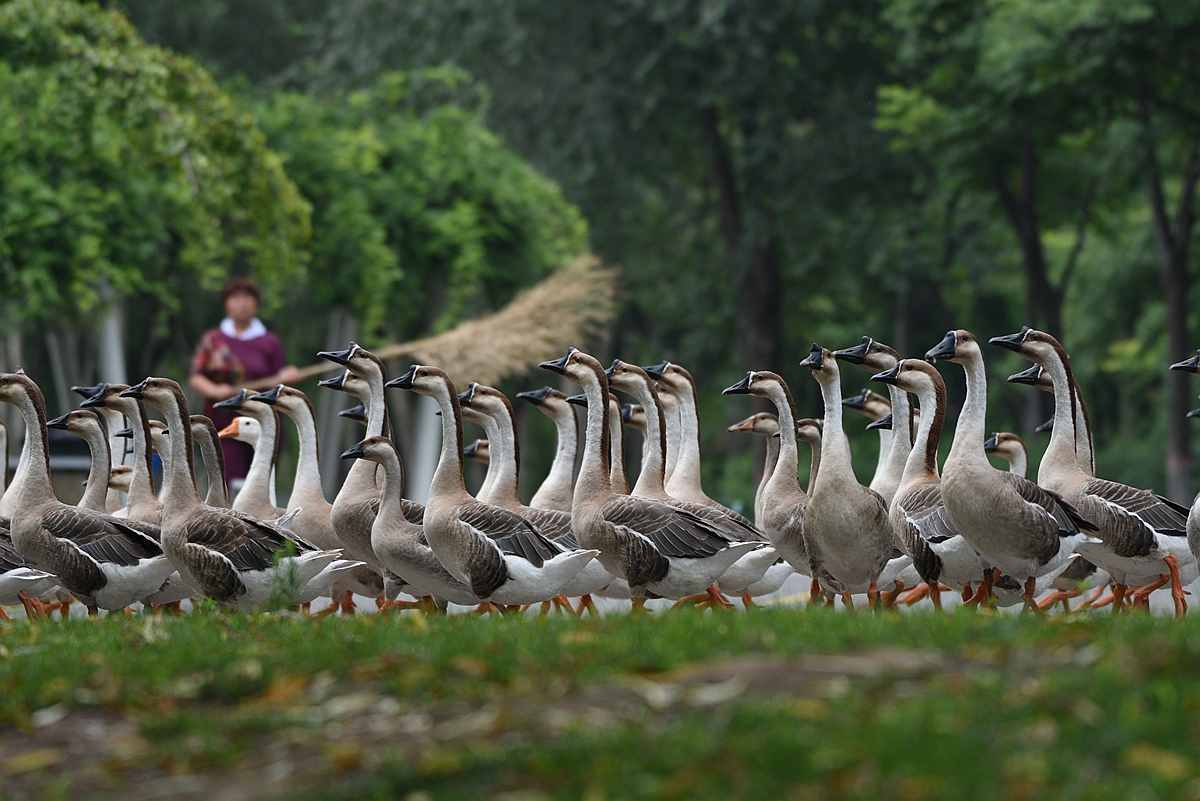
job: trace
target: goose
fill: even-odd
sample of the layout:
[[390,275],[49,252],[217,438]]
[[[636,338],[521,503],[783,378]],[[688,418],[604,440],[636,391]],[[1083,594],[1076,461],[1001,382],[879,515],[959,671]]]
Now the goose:
[[[642,468],[632,494],[666,503],[706,519],[717,526],[732,541],[762,543],[760,547],[748,553],[728,568],[722,576],[717,586],[708,590],[703,598],[683,598],[681,602],[692,601],[728,605],[720,593],[727,590],[749,601],[750,587],[763,580],[767,571],[778,562],[769,585],[777,577],[780,585],[792,571],[768,543],[767,537],[741,516],[732,514],[717,504],[709,504],[673,497],[664,485],[664,419],[659,392],[652,377],[645,369],[616,359],[605,373],[610,387],[630,395],[646,410],[651,410],[646,416]],[[687,469],[687,460],[681,459],[677,472]],[[766,584],[756,588],[760,592]]]
[[984,451],[1006,461],[1009,465],[1009,472],[1026,479],[1028,468],[1028,450],[1023,440],[1016,434],[1009,432],[993,432],[984,444]]
[[11,526],[13,544],[17,551],[43,570],[56,576],[59,584],[87,606],[91,615],[101,609],[122,609],[159,590],[174,569],[154,538],[111,516],[61,503],[55,496],[49,470],[49,456],[44,399],[38,386],[24,374],[0,374],[0,400],[17,406],[24,420],[29,447],[29,468],[17,499]]
[[[1082,424],[1075,426],[1075,449],[1077,461],[1081,470],[1091,476],[1095,476],[1094,450],[1091,432],[1090,419],[1086,405],[1076,386],[1074,394],[1075,419]],[[1053,395],[1054,385],[1048,372],[1035,362],[1030,368],[1008,377],[1007,382],[1027,385]],[[1035,433],[1052,432],[1054,423],[1054,416],[1034,429]]]
[[659,395],[668,394],[676,399],[678,407],[679,431],[678,454],[674,469],[669,478],[665,480],[665,489],[672,497],[701,504],[719,509],[745,526],[753,529],[753,524],[741,514],[709,497],[702,489],[700,435],[695,381],[687,370],[667,360],[659,364],[641,368],[652,378],[658,382]]
[[98,414],[89,410],[75,410],[47,422],[47,427],[67,431],[80,437],[88,443],[91,455],[91,459],[88,478],[83,496],[77,504],[81,508],[107,514],[106,499],[108,488],[108,476],[111,470],[111,461],[108,450],[109,445],[104,426]]
[[659,396],[659,402],[664,414],[665,445],[664,484],[668,482],[673,474],[679,454],[679,447],[681,435],[681,429],[679,403],[675,396],[669,393],[662,392]]
[[614,493],[609,475],[609,447],[611,420],[605,402],[610,393],[604,368],[591,356],[571,347],[566,356],[539,365],[581,385],[588,399],[583,462],[573,497],[572,518],[575,533],[582,547],[598,549],[602,565],[629,584],[634,609],[642,609],[647,592],[673,600],[707,591],[735,561],[761,543],[733,541],[709,521],[659,501]]
[[966,374],[966,400],[959,417],[950,451],[944,466],[941,486],[943,501],[951,522],[963,538],[980,554],[984,570],[980,589],[985,597],[991,591],[995,568],[1023,584],[1025,609],[1038,609],[1033,599],[1037,577],[1056,573],[1095,526],[1054,493],[1030,481],[992,467],[982,446],[985,438],[987,378],[984,357],[976,337],[965,329],[950,330],[939,344],[926,353],[926,361],[944,359],[963,366]]
[[731,433],[751,433],[766,438],[766,453],[760,481],[756,489],[754,505],[754,520],[756,527],[761,527],[763,516],[761,508],[761,501],[763,490],[769,481],[778,459],[780,437],[774,436],[779,432],[778,416],[768,412],[760,412],[728,427],[727,431]]
[[[205,499],[205,505],[220,508],[229,508],[228,502],[224,455],[220,442],[218,431],[210,418],[201,414],[192,414],[190,418],[191,428],[194,441],[198,443],[202,458],[208,477],[208,487]],[[164,462],[164,495],[166,486],[165,476],[170,472],[165,468],[170,462],[168,457]]]
[[[644,408],[639,404],[629,403],[622,406],[622,421],[625,426],[636,430],[644,435],[646,430],[646,416]],[[645,441],[643,447],[643,451],[646,446]]]
[[[891,428],[887,457],[880,472],[878,466],[869,487],[880,494],[889,507],[900,484],[912,447],[914,433],[910,402],[906,392],[889,384]],[[890,370],[900,361],[900,355],[895,349],[864,335],[859,345],[835,351],[834,358],[853,364],[873,375]],[[883,429],[881,425],[881,450],[883,446]]]
[[114,489],[120,492],[128,493],[131,483],[132,467],[128,465],[119,465],[111,468],[108,484],[110,489]]
[[[115,409],[104,407],[100,407],[94,410],[104,419],[107,428],[110,456],[113,466],[125,465],[126,459],[126,454],[123,442],[118,441],[116,433],[127,426],[124,415]],[[106,495],[106,511],[113,514],[124,507],[124,503],[119,492],[111,488]],[[103,390],[104,384],[88,386],[71,386],[72,391],[78,394],[85,400],[97,394]]]
[[[578,543],[573,533],[571,513],[554,510],[538,509],[522,504],[518,494],[520,453],[516,430],[515,412],[508,398],[499,390],[472,382],[459,398],[464,416],[479,415],[486,419],[479,420],[489,435],[489,444],[496,443],[494,467],[495,477],[489,497],[478,497],[484,502],[516,512],[531,523],[538,531],[566,548],[577,549]],[[564,585],[562,595],[581,598],[579,614],[586,608],[595,615],[599,614],[590,596],[603,590],[617,578],[594,559]],[[563,597],[558,600],[558,605],[576,613]],[[543,612],[550,608],[544,601]]]
[[[1119,612],[1127,586],[1139,587],[1134,600],[1144,599],[1155,589],[1169,581],[1177,617],[1186,612],[1184,585],[1196,579],[1200,572],[1187,542],[1187,509],[1152,492],[1095,477],[1081,467],[1077,449],[1078,407],[1084,405],[1065,350],[1055,337],[1025,326],[1018,333],[990,339],[991,343],[1012,351],[1044,368],[1054,386],[1055,420],[1049,445],[1037,472],[1039,485],[1061,496],[1097,527],[1098,542],[1083,542],[1076,550],[1090,562],[1102,565],[1114,579],[1114,612]],[[1162,573],[1167,579],[1153,580]],[[1147,577],[1148,581],[1130,581]]]
[[[768,399],[776,406],[779,444],[776,466],[763,488],[759,501],[762,529],[777,552],[801,575],[811,575],[811,565],[804,533],[805,511],[810,499],[800,485],[798,474],[797,422],[794,402],[786,381],[776,373],[765,371],[749,371],[741,381],[723,390],[723,395],[746,394]],[[819,451],[814,450],[814,468],[810,474],[810,489],[815,479]],[[813,599],[819,597],[821,590],[815,578],[812,584]]]
[[[95,409],[108,409],[129,419],[134,449],[130,490],[127,496],[123,516],[129,519],[159,525],[162,518],[162,504],[154,492],[150,437],[150,422],[145,405],[131,398],[122,397],[121,393],[129,388],[126,384],[107,383],[98,385],[96,392],[82,402],[82,408]],[[124,451],[123,445],[119,448]]]
[[165,552],[186,583],[201,594],[241,611],[250,611],[273,601],[287,606],[305,603],[328,591],[335,581],[362,563],[340,559],[340,550],[319,550],[287,530],[238,511],[207,506],[200,499],[195,482],[192,433],[186,399],[179,385],[171,379],[150,377],[120,394],[155,406],[165,415],[172,446],[170,494],[164,497],[162,542]]
[[262,520],[276,520],[288,511],[278,506],[275,489],[275,463],[278,451],[279,433],[279,421],[274,410],[269,404],[251,399],[251,391],[243,389],[232,397],[214,404],[214,408],[231,410],[255,421],[256,425],[250,426],[239,437],[236,422],[227,427],[225,431],[233,430],[225,436],[248,442],[251,437],[257,440],[253,445],[253,456],[242,486],[234,498],[231,506],[233,510],[245,513]]
[[465,446],[463,452],[464,457],[481,463],[486,466],[490,466],[491,462],[490,444],[488,439],[478,439],[473,442]]
[[891,451],[892,438],[891,419],[891,401],[886,397],[865,388],[857,395],[846,396],[843,400],[843,405],[847,408],[853,409],[864,415],[870,422],[867,429],[879,431],[879,452],[874,474],[869,486],[878,491],[877,486],[885,475]]
[[804,533],[813,575],[829,572],[833,585],[848,604],[850,594],[866,591],[870,608],[874,608],[879,588],[879,578],[893,555],[894,534],[889,520],[887,505],[879,493],[859,483],[853,472],[848,442],[843,433],[840,376],[836,357],[829,351],[814,342],[809,356],[799,364],[809,368],[820,385],[825,407],[825,416],[821,471],[805,511]]
[[[623,418],[619,402],[610,392],[608,410],[610,428],[613,433],[610,439],[610,483],[615,494],[631,494],[625,469],[625,447],[623,427]],[[567,404],[587,408],[587,395],[582,393],[565,398]]]
[[541,389],[517,393],[516,397],[531,403],[541,412],[552,419],[556,425],[557,439],[555,455],[549,472],[529,503],[531,507],[570,512],[571,508],[574,469],[578,443],[578,425],[573,407],[566,403],[566,394],[547,385]]
[[452,379],[438,367],[413,364],[406,374],[384,385],[409,390],[434,398],[442,413],[443,445],[425,509],[424,534],[434,553],[452,575],[469,585],[479,600],[508,606],[538,603],[559,595],[564,585],[597,556],[596,550],[567,550],[545,537],[524,518],[512,511],[479,501],[467,492],[462,476],[462,409]]
[[45,607],[36,599],[36,595],[49,589],[58,584],[58,580],[51,574],[36,568],[31,561],[22,556],[14,547],[9,530],[2,530],[0,534],[0,619],[11,620],[2,607],[20,604],[25,607],[27,617],[31,619],[44,617],[46,613]]
[[434,598],[437,609],[445,609],[448,603],[472,606],[478,604],[479,600],[471,587],[451,574],[440,562],[428,543],[422,526],[408,520],[401,507],[404,476],[400,455],[393,442],[386,436],[373,436],[365,439],[343,452],[342,459],[366,459],[384,468],[379,510],[372,524],[371,543],[373,550],[388,571],[392,571],[411,590]]
[[942,496],[942,483],[938,470],[938,448],[944,423],[946,406],[946,388],[943,378],[932,365],[921,360],[903,359],[887,370],[875,375],[872,379],[894,386],[901,392],[916,394],[924,412],[899,485],[890,507],[889,514],[894,530],[898,532],[924,584],[924,588],[938,610],[942,609],[940,595],[942,582],[963,593],[966,599],[974,582],[979,580],[983,570],[975,549],[961,536],[948,515]]

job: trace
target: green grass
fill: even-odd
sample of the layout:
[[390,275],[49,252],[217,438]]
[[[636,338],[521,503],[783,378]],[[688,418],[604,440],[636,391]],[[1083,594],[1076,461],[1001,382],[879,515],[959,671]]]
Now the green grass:
[[[503,798],[971,798],[1127,799],[1200,797],[1200,621],[1098,616],[1042,620],[984,613],[874,617],[775,608],[749,614],[680,613],[600,620],[389,617],[302,619],[207,613],[182,618],[120,617],[36,625],[21,622],[0,626],[0,797],[139,797],[139,789],[184,773],[192,781],[246,782],[253,797],[464,799]],[[115,733],[76,751],[71,744],[99,726]]]

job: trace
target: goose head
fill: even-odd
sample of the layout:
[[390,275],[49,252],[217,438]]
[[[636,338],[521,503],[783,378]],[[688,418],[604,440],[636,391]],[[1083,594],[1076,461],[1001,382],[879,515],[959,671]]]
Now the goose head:
[[103,383],[86,389],[95,389],[81,404],[81,408],[103,408],[110,407],[119,411],[132,405],[128,400],[121,400],[123,392],[130,387],[125,384]]
[[241,410],[252,393],[245,389],[241,389],[238,393],[231,397],[213,404],[213,407],[218,409]]
[[86,399],[102,392],[108,384],[103,383],[95,385],[75,385],[71,387],[71,390]]
[[979,341],[972,333],[963,329],[956,329],[948,332],[942,340],[925,354],[925,359],[932,364],[939,360],[944,360],[964,365],[976,359],[982,359],[982,351],[979,346]]
[[658,365],[642,366],[642,370],[651,378],[657,381],[659,386],[671,394],[680,397],[685,393],[691,393],[694,388],[694,380],[688,371],[680,366],[668,361],[664,361]]
[[366,425],[368,421],[366,409],[362,402],[357,405],[339,412],[338,415],[360,423]]
[[347,372],[327,379],[323,379],[318,382],[318,387],[343,391],[344,383],[351,373]]
[[1052,394],[1054,390],[1053,382],[1049,373],[1040,365],[1035,363],[1028,368],[1007,378],[1007,382],[1027,385]]
[[550,386],[546,386],[540,389],[528,391],[519,392],[515,395],[519,399],[525,400],[536,406],[541,406],[554,399],[562,400],[565,399],[566,395]]
[[177,409],[183,418],[188,419],[190,415],[187,410],[186,398],[179,384],[172,379],[159,377],[148,377],[138,384],[127,388],[117,394],[119,398],[130,398],[143,401],[148,404],[162,410]]
[[539,366],[562,375],[569,380],[582,386],[597,385],[606,393],[608,389],[607,377],[601,364],[593,357],[575,348],[570,348],[566,356],[556,360],[542,362]]
[[1189,372],[1195,374],[1200,373],[1200,350],[1197,350],[1196,355],[1188,359],[1171,365],[1169,369]]
[[869,423],[866,427],[866,430],[875,430],[879,429],[884,430],[891,430],[893,426],[893,416],[890,412],[882,417]]
[[1044,366],[1054,359],[1061,359],[1065,365],[1069,358],[1060,342],[1049,334],[1023,325],[1021,330],[1013,334],[990,338],[989,343],[1012,351],[1031,361]]
[[[891,402],[889,398],[864,388],[858,395],[847,397],[842,400],[842,406],[859,411],[871,421],[877,421],[891,413]],[[890,369],[893,365],[889,365],[882,370]]]
[[405,374],[386,383],[384,388],[398,388],[412,391],[435,398],[448,395],[458,397],[453,381],[445,371],[437,367],[433,366],[413,364]]
[[464,447],[463,452],[464,457],[478,461],[486,465],[490,465],[490,459],[489,440],[485,439],[478,439]]
[[492,422],[492,417],[484,407],[481,394],[479,403],[474,403],[479,385],[472,381],[466,390],[458,395],[463,419],[481,426],[486,426]]
[[627,426],[644,434],[647,428],[645,409],[639,404],[628,403],[623,405],[621,409],[622,422]]
[[839,379],[839,373],[836,356],[829,350],[814,342],[810,350],[810,355],[800,362],[800,366],[809,368],[819,383],[836,383]]
[[97,432],[103,435],[104,427],[97,413],[86,409],[80,409],[68,413],[47,422],[47,427],[67,431],[81,437],[87,438]]
[[315,420],[315,411],[311,402],[303,391],[283,384],[279,384],[270,390],[249,396],[249,400],[259,402],[278,409],[289,415],[293,415],[307,411]]
[[166,424],[158,420],[149,420],[150,432],[150,443],[153,452],[161,456],[169,452],[170,445],[168,428]]
[[796,436],[799,441],[805,442],[811,445],[820,445],[823,432],[823,421],[812,418],[802,418],[796,421]]
[[1045,422],[1034,429],[1034,433],[1041,433],[1053,431],[1054,418],[1052,417]]
[[903,359],[893,367],[881,373],[874,375],[871,380],[895,386],[908,393],[918,394],[932,386],[937,391],[944,397],[945,389],[945,383],[937,369],[930,362],[917,359]]
[[569,396],[564,400],[569,404],[581,407],[585,409],[588,407],[588,403],[587,394],[582,393],[571,396]]
[[1019,452],[1023,454],[1026,450],[1024,442],[1018,435],[1010,432],[993,432],[983,445],[985,451],[1011,462],[1017,457]]
[[40,404],[43,420],[45,416],[45,405],[44,398],[36,383],[22,372],[0,374],[0,400],[17,405],[21,404],[25,398],[32,399],[36,407]]
[[655,372],[660,382],[665,384],[669,382],[663,378],[666,374],[666,370],[673,366],[668,362],[649,368],[641,367],[616,359],[605,373],[611,388],[629,394],[637,393],[644,387],[649,387],[654,392]]
[[770,385],[775,384],[782,384],[786,385],[781,376],[769,371],[749,371],[741,381],[721,391],[723,395],[740,394],[746,394],[761,397],[770,397]]
[[779,431],[778,419],[776,415],[768,412],[760,412],[728,427],[727,431],[733,433],[752,433],[767,437],[772,436]]
[[339,351],[325,351],[317,353],[320,357],[344,367],[348,370],[361,376],[367,377],[373,375],[381,378],[387,374],[382,361],[374,354],[360,347],[355,342],[351,342],[349,348]]
[[374,436],[363,440],[352,446],[341,454],[340,458],[344,460],[359,459],[380,463],[390,459],[399,459],[397,448],[390,438],[383,436]]
[[133,468],[128,465],[120,465],[111,467],[108,484],[109,488],[121,492],[129,493],[130,488]]
[[834,357],[840,361],[846,361],[872,373],[878,373],[893,367],[900,359],[900,355],[895,349],[883,343],[878,342],[867,336],[863,336],[860,344],[850,348],[840,349],[833,352]]
[[234,418],[232,422],[220,431],[217,435],[222,439],[231,439],[247,443],[255,447],[260,440],[262,431],[260,423],[252,417],[239,416]]

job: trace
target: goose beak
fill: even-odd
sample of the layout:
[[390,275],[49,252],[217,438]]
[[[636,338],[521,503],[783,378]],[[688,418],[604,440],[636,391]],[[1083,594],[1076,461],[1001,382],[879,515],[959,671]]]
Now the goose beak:
[[607,379],[611,382],[615,375],[616,370],[618,366],[622,363],[620,359],[614,359],[612,364],[605,372]]
[[628,403],[621,406],[621,415],[623,423],[627,424],[631,421],[635,408],[635,404]]
[[542,405],[547,397],[554,390],[549,385],[540,389],[531,391],[520,392],[516,394],[516,398],[526,400],[536,405]]
[[[107,385],[103,385],[104,389],[98,391],[85,399],[80,405],[81,408],[98,408],[106,406]],[[126,393],[122,392],[119,396],[124,397]]]
[[803,367],[808,367],[813,370],[822,370],[824,365],[823,362],[824,349],[819,344],[814,342],[810,351],[810,355],[798,364]]
[[468,386],[467,390],[459,394],[460,405],[470,407],[477,385],[475,382],[471,382]]
[[[1034,429],[1034,433],[1042,433],[1052,431],[1054,424],[1054,418],[1052,417],[1045,422]],[[1190,412],[1188,417],[1192,416]]]
[[751,417],[727,427],[727,431],[731,433],[746,432],[753,433],[755,417]]
[[1029,385],[1031,386],[1037,384],[1041,377],[1042,369],[1040,365],[1034,364],[1028,368],[1007,378],[1007,382]]
[[[890,369],[872,376],[871,380],[891,385],[898,385],[898,378],[903,361],[903,359]],[[863,391],[865,396],[866,390]]]
[[864,389],[857,395],[847,397],[842,400],[842,405],[847,408],[861,411],[865,406],[866,402],[870,395],[870,390]]
[[236,438],[239,432],[239,418],[235,417],[233,421],[219,432],[218,433],[219,438],[224,439],[229,439]]
[[46,424],[48,428],[60,429],[64,430],[67,429],[70,413],[67,413],[47,422]]
[[655,380],[661,380],[671,363],[665,359],[664,361],[657,365],[647,366],[642,366],[642,369]]
[[114,436],[119,438],[130,439],[133,437],[133,431],[132,427],[126,427],[114,433]]
[[986,452],[995,452],[999,446],[999,432],[993,432],[989,438],[985,442],[983,447]]
[[355,406],[341,411],[338,416],[344,417],[361,422],[365,422],[367,418],[365,407],[362,403]]
[[350,347],[344,350],[338,351],[326,351],[318,352],[318,356],[339,365],[344,367],[348,365],[357,345],[352,342]]
[[142,382],[119,393],[119,397],[128,398],[132,398],[140,400],[144,399],[144,393],[150,379],[146,378]]
[[541,362],[538,367],[560,374],[565,374],[565,369],[570,357],[576,350],[575,348],[569,348],[567,355],[559,359]]
[[1178,363],[1172,364],[1169,369],[1189,372],[1194,373],[1200,373],[1200,351],[1197,351],[1197,354],[1191,358]]
[[1186,416],[1188,418],[1200,417],[1200,409],[1195,409],[1188,412]]
[[106,382],[91,386],[84,386],[76,385],[71,387],[72,391],[87,399],[104,392],[108,385]]
[[465,446],[463,450],[463,456],[467,458],[474,458],[478,452],[478,448],[483,440],[477,440]]
[[781,432],[777,431],[772,434],[773,439],[774,438],[781,438]]
[[890,413],[879,419],[870,423],[866,426],[866,430],[885,429],[889,430],[892,429],[893,423],[893,415]]
[[389,381],[385,384],[385,388],[396,388],[408,390],[412,390],[414,386],[414,381],[419,365],[414,364],[410,366],[409,370],[403,375]]
[[284,388],[284,384],[279,384],[269,390],[249,396],[249,399],[266,403],[273,406],[277,403],[281,392]]
[[748,371],[745,377],[737,383],[723,390],[721,395],[742,394],[750,394],[750,387],[751,379],[753,375],[753,371]]
[[989,344],[996,345],[1015,352],[1020,352],[1022,345],[1028,334],[1032,329],[1028,326],[1023,326],[1019,332],[1009,335],[994,337],[989,340]]
[[568,403],[586,408],[588,407],[588,400],[586,394],[578,394],[565,398]]
[[318,387],[338,390],[342,390],[348,373],[348,372],[326,379],[320,380],[318,383]]
[[939,359],[950,359],[954,357],[956,351],[957,337],[953,330],[948,332],[938,345],[928,351],[925,355],[926,362],[935,363]]
[[213,404],[214,408],[225,409],[241,409],[249,395],[248,390],[242,389],[235,396]]
[[837,350],[832,353],[839,360],[844,360],[852,364],[859,365],[863,364],[869,349],[873,341],[871,337],[867,336],[863,336],[860,344],[854,347]]
[[342,460],[364,458],[366,450],[366,440],[363,440],[343,452],[340,457]]

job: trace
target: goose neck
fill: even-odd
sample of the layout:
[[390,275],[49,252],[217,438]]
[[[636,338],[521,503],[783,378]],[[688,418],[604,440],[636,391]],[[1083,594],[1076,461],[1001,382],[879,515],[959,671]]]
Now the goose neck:
[[100,511],[106,511],[106,501],[111,465],[106,435],[102,427],[98,423],[95,425],[87,425],[84,430],[84,438],[88,444],[91,455],[88,479],[83,497],[79,503],[80,507]]
[[668,491],[681,496],[693,496],[702,493],[700,439],[697,404],[694,389],[689,382],[674,394],[678,409],[678,423],[677,458],[670,479],[667,483]]
[[[773,489],[786,489],[803,494],[799,483],[798,472],[798,445],[796,435],[796,420],[794,403],[789,392],[779,383],[774,381],[767,384],[767,395],[776,406],[779,429],[779,445],[776,463],[767,486]],[[818,446],[814,453],[820,451]]]
[[828,478],[857,481],[853,474],[849,444],[843,430],[842,397],[839,374],[835,368],[827,373],[823,371],[817,375],[826,412],[822,440],[822,451],[821,480],[817,485],[817,489],[829,485]]
[[320,473],[319,446],[314,415],[310,406],[305,402],[297,403],[295,407],[289,405],[281,406],[284,412],[296,424],[299,443],[298,461],[289,506],[289,511],[307,499],[316,499],[325,500]]
[[556,408],[556,413],[552,415],[556,428],[557,440],[555,455],[549,473],[542,485],[543,489],[549,488],[569,493],[573,484],[575,462],[578,446],[578,431],[576,417],[572,408],[564,403],[565,409]]
[[487,498],[483,498],[481,492],[481,500],[506,508],[515,509],[521,506],[518,493],[519,473],[515,429],[506,411],[501,419],[490,414],[484,414],[484,427],[488,437],[490,453],[489,478],[494,475]]
[[463,422],[461,408],[455,388],[448,378],[438,386],[433,396],[441,411],[442,429],[442,448],[431,484],[428,496],[431,504],[436,500],[456,503],[470,497],[464,482],[462,461],[463,441]]
[[57,502],[50,475],[48,435],[44,402],[38,389],[30,387],[19,394],[16,404],[20,411],[25,425],[27,452],[24,461],[29,466],[16,498],[14,514],[24,510],[39,508],[45,504]]
[[644,409],[646,424],[640,472],[631,494],[635,496],[653,498],[661,498],[666,496],[664,481],[664,456],[666,447],[664,414],[657,390],[650,383],[638,382],[631,394]]
[[168,428],[168,437],[171,443],[171,451],[168,469],[172,478],[163,498],[164,513],[168,518],[173,511],[181,511],[201,504],[195,480],[193,448],[193,440],[190,423],[190,417],[182,391],[175,391],[171,400],[158,407],[165,417]]
[[621,418],[620,410],[615,402],[610,401],[607,405],[608,413],[610,452],[610,484],[615,492],[623,494],[629,494],[629,487],[625,469],[625,448],[623,422]]
[[665,433],[664,483],[669,484],[676,468],[679,455],[681,437],[679,408],[677,400],[671,394],[664,391],[660,393],[661,403],[664,415]]
[[990,465],[983,447],[986,426],[987,382],[985,362],[981,354],[975,354],[963,362],[966,378],[966,399],[959,415],[951,448],[947,458],[947,463],[973,464],[977,466]]
[[1049,444],[1039,467],[1039,482],[1044,483],[1052,476],[1080,472],[1079,459],[1076,449],[1077,442],[1076,393],[1073,383],[1062,360],[1054,357],[1040,360],[1041,365],[1049,374],[1053,384],[1054,406],[1054,423]]
[[909,456],[913,448],[913,437],[911,405],[908,393],[896,386],[889,384],[889,391],[892,407],[892,434],[888,458],[885,466],[888,476],[902,477]]
[[922,411],[915,440],[910,452],[901,481],[902,486],[931,478],[938,478],[937,453],[944,421],[946,402],[946,396],[944,384],[940,386],[928,381],[928,386],[922,385],[918,394]]
[[608,404],[608,388],[606,379],[601,380],[602,376],[589,372],[580,383],[588,399],[582,466],[573,496],[573,509],[578,509],[581,503],[606,498],[613,493],[610,474],[610,460]]

